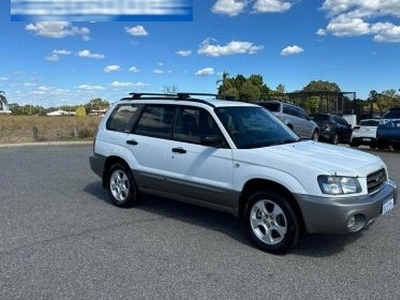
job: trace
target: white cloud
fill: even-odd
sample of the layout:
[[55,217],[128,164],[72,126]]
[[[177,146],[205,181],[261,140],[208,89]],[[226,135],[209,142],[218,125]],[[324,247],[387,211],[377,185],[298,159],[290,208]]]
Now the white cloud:
[[388,23],[376,23],[371,26],[371,32],[375,34],[373,40],[377,42],[390,42],[395,43],[400,42],[400,26],[395,26],[394,24]]
[[232,41],[227,44],[222,46],[216,44],[212,44],[213,40],[207,38],[200,46],[200,47],[196,53],[215,57],[222,56],[238,54],[254,54],[264,48],[263,46],[257,46],[250,42],[238,41]]
[[191,50],[180,50],[175,52],[177,53],[175,54],[181,55],[179,56],[185,57],[189,56],[193,53],[192,52]]
[[120,70],[121,69],[119,65],[110,65],[106,67],[102,70],[107,73],[116,72]]
[[241,13],[245,9],[247,0],[217,0],[217,2],[213,5],[212,10],[213,13],[220,14],[225,14],[231,16],[236,16]]
[[32,32],[36,35],[44,37],[53,38],[63,38],[69,36],[81,36],[85,40],[89,39],[90,30],[85,27],[80,27],[74,26],[69,22],[57,21],[59,22],[53,21],[55,22],[45,22],[31,23],[26,25],[25,29]]
[[81,90],[91,91],[96,90],[101,90],[106,89],[102,86],[90,84],[82,84],[76,87]]
[[105,56],[101,54],[91,53],[91,51],[86,49],[84,50],[82,50],[77,53],[77,54],[79,57],[88,58],[101,59],[105,58]]
[[[331,35],[341,37],[368,35],[373,36],[373,40],[377,42],[400,42],[400,27],[392,21],[400,18],[400,1],[396,0],[376,0],[372,1],[350,0],[325,0],[321,9],[327,13],[329,20],[328,25],[324,28],[320,28],[316,33],[319,35]],[[383,21],[387,18],[387,22]]]
[[211,67],[208,67],[204,68],[195,72],[195,75],[201,76],[205,76],[214,74],[215,73],[213,68]]
[[51,61],[59,61],[60,57],[58,56],[60,55],[52,54],[51,55],[46,57],[46,60]]
[[31,91],[31,94],[36,95],[48,95],[46,94],[59,95],[64,94],[69,91],[68,90],[50,86],[40,86],[35,90]]
[[154,71],[153,69],[153,73],[158,74],[163,74],[164,73],[163,70],[159,69],[155,69]]
[[296,45],[292,45],[294,46],[289,46],[285,48],[281,51],[280,55],[285,56],[291,55],[298,54],[304,51],[302,48]]
[[140,71],[137,67],[133,66],[129,68],[129,71],[134,73],[138,73]]
[[279,13],[284,12],[290,9],[292,5],[291,2],[287,1],[277,0],[256,0],[253,6],[253,8],[256,12],[265,13]]
[[70,51],[66,50],[60,50],[54,49],[51,54],[50,56],[46,57],[46,60],[53,61],[57,61],[59,60],[61,55],[70,55],[71,53]]
[[116,88],[120,88],[132,86],[132,83],[130,82],[123,82],[115,81],[113,82],[112,82],[111,86]]
[[131,35],[136,36],[147,36],[148,34],[144,27],[140,25],[132,27],[125,27],[126,32]]
[[7,81],[8,79],[9,78],[2,76],[4,77],[0,77],[0,81]]

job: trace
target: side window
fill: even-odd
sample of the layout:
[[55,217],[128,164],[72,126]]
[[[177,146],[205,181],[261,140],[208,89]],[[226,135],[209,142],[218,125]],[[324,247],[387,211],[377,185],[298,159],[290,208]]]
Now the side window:
[[285,104],[284,108],[286,107],[287,114],[297,117],[301,117],[299,115],[299,109],[297,107],[290,105],[288,105],[286,106]]
[[129,133],[132,127],[134,121],[138,114],[138,106],[129,104],[123,104],[116,107],[110,116],[106,124],[106,128],[109,130]]
[[283,104],[281,105],[283,105],[282,112],[285,114],[292,114],[291,109],[290,111],[290,106]]
[[298,112],[298,116],[301,118],[305,119],[309,119],[309,118],[306,112],[301,108],[297,108]]
[[175,108],[173,106],[163,105],[147,105],[144,110],[139,120],[134,133],[139,135],[143,135],[160,138],[171,138],[172,130],[172,123],[174,115]]
[[[209,112],[201,108],[189,107],[180,107],[177,111],[173,136],[175,140],[192,143],[206,145],[219,148],[227,148],[228,145],[219,127]],[[207,140],[203,139],[207,136]]]
[[337,117],[335,116],[334,118],[337,123],[342,125],[347,126],[347,124],[348,124],[346,120],[339,117]]
[[183,107],[178,109],[174,129],[174,139],[181,141],[189,142],[194,143],[201,143],[200,120],[200,110],[196,108],[187,108]]

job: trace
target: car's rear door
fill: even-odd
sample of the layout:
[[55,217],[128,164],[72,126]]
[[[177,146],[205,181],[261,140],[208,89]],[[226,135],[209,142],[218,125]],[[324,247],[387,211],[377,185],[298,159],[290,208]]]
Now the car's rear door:
[[172,123],[175,113],[175,105],[153,104],[146,104],[138,120],[134,126],[131,132],[125,139],[125,147],[129,150],[131,157],[131,164],[133,173],[140,188],[144,191],[153,191],[164,192],[168,185],[165,179],[168,172],[168,151],[172,146]]

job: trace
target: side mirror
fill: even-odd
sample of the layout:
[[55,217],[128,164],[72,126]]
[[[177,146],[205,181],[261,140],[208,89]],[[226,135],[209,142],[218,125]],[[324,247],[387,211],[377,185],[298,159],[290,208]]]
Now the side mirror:
[[219,135],[211,135],[209,136],[204,136],[201,141],[201,144],[207,146],[220,147],[220,146],[225,144],[225,141],[223,136]]

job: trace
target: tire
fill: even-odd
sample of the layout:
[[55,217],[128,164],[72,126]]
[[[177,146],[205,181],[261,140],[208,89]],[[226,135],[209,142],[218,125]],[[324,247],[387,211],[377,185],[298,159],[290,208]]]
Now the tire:
[[117,163],[112,165],[108,172],[107,179],[107,189],[109,196],[113,202],[117,206],[126,208],[135,206],[139,203],[139,198],[137,186],[131,171],[125,164]]
[[319,140],[319,132],[316,130],[315,130],[312,135],[312,140],[316,142]]
[[359,147],[359,144],[351,142],[350,141],[350,145],[349,143],[350,147]]
[[248,232],[255,243],[259,248],[267,252],[275,254],[283,254],[297,244],[300,234],[300,228],[299,221],[292,207],[283,194],[272,191],[261,190],[251,195],[248,199],[248,204],[245,213],[245,225]]
[[331,141],[332,144],[337,145],[339,142],[339,137],[337,133],[335,132],[334,131]]

